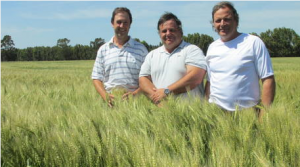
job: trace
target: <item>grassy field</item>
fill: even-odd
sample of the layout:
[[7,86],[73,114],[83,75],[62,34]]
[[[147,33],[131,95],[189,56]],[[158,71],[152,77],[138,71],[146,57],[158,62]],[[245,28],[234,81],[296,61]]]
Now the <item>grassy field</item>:
[[268,166],[293,167],[300,166],[300,58],[277,58],[272,60],[275,72],[277,91],[274,104],[264,116],[261,123],[257,119],[255,113],[251,110],[247,110],[230,115],[224,113],[214,106],[198,100],[187,102],[181,102],[171,98],[163,108],[157,108],[142,95],[136,98],[131,98],[127,101],[116,100],[117,105],[112,109],[107,107],[95,90],[90,77],[94,61],[27,62],[1,62],[1,167],[50,166],[74,167],[97,166],[110,167],[120,166],[124,167],[131,166],[159,167],[222,166],[230,167],[253,166],[263,167]]

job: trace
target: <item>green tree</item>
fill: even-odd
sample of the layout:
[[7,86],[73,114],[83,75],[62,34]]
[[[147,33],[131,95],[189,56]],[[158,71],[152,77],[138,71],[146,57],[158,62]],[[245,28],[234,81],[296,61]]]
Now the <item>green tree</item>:
[[162,45],[161,41],[159,45],[154,45],[148,44],[146,41],[142,40],[144,41],[139,40],[141,39],[135,38],[135,40],[141,43],[147,48],[148,52],[149,52],[157,48]]
[[10,50],[16,48],[14,47],[15,45],[10,35],[5,35],[1,41],[1,49]]
[[249,34],[259,37],[259,35],[257,33],[253,32],[251,33],[249,33]]
[[1,41],[1,61],[15,61],[17,58],[17,48],[16,50],[15,45],[10,35],[5,35]]
[[141,41],[142,44],[146,47],[149,52],[150,50],[151,49],[149,44],[145,41]]
[[74,56],[76,60],[94,60],[96,58],[96,54],[94,53],[94,49],[87,45],[83,45],[77,44],[73,49],[73,56]]
[[293,30],[292,29],[283,27],[284,28],[275,28],[273,31],[269,30],[260,34],[262,40],[263,40],[267,47],[272,57],[295,57],[295,56],[299,57],[300,55],[300,38],[298,34]]
[[61,49],[58,49],[58,55],[59,53],[58,57],[62,58],[62,60],[74,60],[73,56],[72,55],[72,50],[71,46],[67,45],[70,43],[70,40],[66,38],[62,38],[64,39],[58,39],[57,43],[57,47]]
[[[95,40],[90,42],[90,47],[92,50],[92,54],[96,56],[92,56],[95,57],[96,57],[97,52],[100,47],[104,44],[105,44],[105,40],[101,38],[95,38]],[[88,59],[87,57],[91,57],[89,56],[84,56]]]
[[54,55],[53,59],[54,61],[57,60],[65,60],[62,53],[62,48],[58,47],[59,46],[55,46],[51,48],[52,52]]
[[105,45],[105,40],[101,38],[95,38],[95,40],[90,42],[90,47],[96,50],[98,50],[104,43]]
[[17,61],[28,61],[27,58],[27,57],[26,53],[27,49],[19,49],[17,53]]
[[209,46],[214,40],[212,37],[204,34],[195,33],[193,34],[188,34],[188,35],[183,37],[183,38],[185,41],[198,46],[200,48],[201,48],[205,55],[206,55],[207,51],[207,50]]
[[62,38],[64,39],[58,39],[57,42],[57,46],[63,48],[69,46],[68,44],[70,43],[70,40],[66,38]]

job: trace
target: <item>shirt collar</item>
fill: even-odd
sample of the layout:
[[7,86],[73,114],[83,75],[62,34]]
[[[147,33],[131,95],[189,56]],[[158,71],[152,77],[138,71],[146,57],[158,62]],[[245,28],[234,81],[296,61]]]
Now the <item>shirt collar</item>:
[[170,54],[174,53],[174,51],[180,48],[180,49],[184,48],[187,43],[183,40],[182,41],[178,47],[174,49],[172,53],[168,53],[165,48],[163,44],[159,49],[161,49],[158,51],[163,52]]
[[[129,46],[134,46],[134,41],[129,35],[129,40],[123,45],[124,47]],[[110,47],[112,45],[114,45],[113,38],[114,40],[114,36],[113,36],[108,43],[109,43]]]

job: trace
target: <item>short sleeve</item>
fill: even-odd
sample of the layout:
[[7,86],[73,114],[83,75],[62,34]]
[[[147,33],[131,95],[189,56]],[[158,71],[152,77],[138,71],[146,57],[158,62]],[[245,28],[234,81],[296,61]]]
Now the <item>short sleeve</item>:
[[268,51],[265,45],[261,39],[260,38],[256,38],[253,45],[255,54],[255,66],[257,73],[260,78],[261,79],[266,78],[270,76],[274,75],[274,73],[270,56]]
[[104,67],[103,63],[104,53],[102,50],[103,47],[100,47],[97,53],[96,59],[94,64],[91,78],[94,79],[101,80],[99,81],[104,81]]
[[198,47],[195,45],[191,45],[187,46],[187,48],[184,48],[187,55],[185,62],[185,64],[195,66],[205,70],[207,70],[207,66],[206,62],[205,57],[202,50]]
[[141,68],[140,72],[139,77],[148,76],[152,75],[151,74],[151,59],[153,52],[149,52],[151,53],[148,53],[145,59],[145,60],[142,65]]

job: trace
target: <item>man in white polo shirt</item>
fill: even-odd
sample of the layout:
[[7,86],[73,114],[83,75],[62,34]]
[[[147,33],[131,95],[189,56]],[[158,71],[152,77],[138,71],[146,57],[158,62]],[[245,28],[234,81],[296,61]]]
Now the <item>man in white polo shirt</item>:
[[206,64],[204,55],[201,49],[195,45],[190,44],[182,40],[183,32],[181,22],[174,14],[166,12],[168,13],[163,14],[159,20],[157,27],[163,46],[160,47],[150,52],[146,57],[145,61],[142,66],[139,79],[140,87],[151,100],[156,104],[158,104],[171,93],[177,95],[184,97],[190,96],[200,98],[204,95],[203,80],[206,73]]
[[[215,31],[219,34],[220,38],[214,42],[209,46],[206,58],[208,69],[208,81],[206,85],[206,94],[209,99],[209,102],[216,104],[225,110],[230,111],[235,111],[241,109],[254,107],[256,105],[261,101],[264,106],[269,106],[273,101],[275,93],[275,83],[274,74],[269,53],[263,42],[260,38],[249,34],[241,33],[237,31],[239,20],[238,14],[232,3],[224,1],[219,3],[214,6],[212,14],[213,24]],[[260,95],[260,88],[259,81],[262,80],[262,95]]]
[[111,23],[115,33],[111,40],[100,47],[97,53],[96,61],[95,61],[92,74],[93,83],[97,91],[100,95],[108,104],[111,108],[113,105],[114,94],[112,94],[112,90],[117,89],[122,89],[126,93],[122,96],[124,98],[131,94],[133,95],[137,94],[140,90],[138,81],[140,68],[148,52],[145,46],[131,38],[128,34],[132,21],[132,17],[129,9],[121,7],[114,10],[112,14]]

